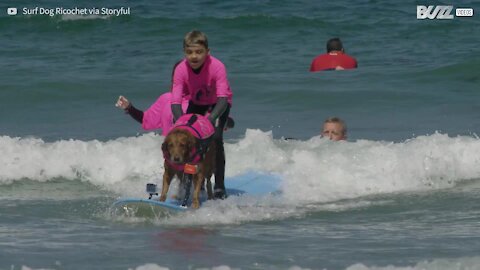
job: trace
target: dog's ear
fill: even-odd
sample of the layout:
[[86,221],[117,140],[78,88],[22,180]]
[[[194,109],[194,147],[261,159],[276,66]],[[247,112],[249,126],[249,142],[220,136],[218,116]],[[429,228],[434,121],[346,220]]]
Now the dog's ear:
[[187,142],[188,140],[188,149],[193,149],[196,145],[196,139],[193,135],[189,134],[191,135],[186,138],[188,138]]
[[162,151],[165,152],[168,150],[168,139],[167,136],[162,144]]
[[162,147],[162,151],[165,151],[163,152],[167,151],[167,146],[166,142],[163,142],[162,145],[161,149]]

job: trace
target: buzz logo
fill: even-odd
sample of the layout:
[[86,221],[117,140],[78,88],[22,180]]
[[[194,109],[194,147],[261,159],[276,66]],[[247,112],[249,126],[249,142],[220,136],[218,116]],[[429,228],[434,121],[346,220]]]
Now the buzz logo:
[[453,6],[435,6],[431,5],[429,6],[417,5],[417,19],[422,19],[422,20],[427,18],[430,19],[452,19],[455,17],[451,13],[453,9]]

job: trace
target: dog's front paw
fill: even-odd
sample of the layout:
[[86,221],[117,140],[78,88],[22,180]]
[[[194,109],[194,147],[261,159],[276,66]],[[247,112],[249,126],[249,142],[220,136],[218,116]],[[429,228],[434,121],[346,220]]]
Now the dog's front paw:
[[159,201],[163,201],[162,202],[166,200],[166,195],[161,195]]
[[197,209],[198,209],[200,205],[198,200],[193,200],[192,204],[192,208]]

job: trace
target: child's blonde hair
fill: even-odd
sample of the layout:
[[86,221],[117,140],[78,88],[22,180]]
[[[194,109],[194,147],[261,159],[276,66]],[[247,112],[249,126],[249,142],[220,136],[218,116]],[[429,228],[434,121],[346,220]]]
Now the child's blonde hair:
[[185,48],[194,45],[203,45],[207,50],[208,48],[208,40],[206,34],[202,32],[197,30],[193,30],[193,31],[187,33],[184,38],[183,44],[183,48]]
[[341,118],[337,117],[329,117],[323,122],[326,123],[337,123],[341,125],[342,127],[342,134],[345,135],[346,135],[347,131],[347,127],[346,124]]

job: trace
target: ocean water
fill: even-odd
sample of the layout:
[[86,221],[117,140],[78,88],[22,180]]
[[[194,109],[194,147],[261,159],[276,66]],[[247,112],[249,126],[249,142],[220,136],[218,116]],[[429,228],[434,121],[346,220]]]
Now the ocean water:
[[[449,20],[416,20],[416,5],[451,5],[479,10],[479,1],[434,2],[400,1],[156,1],[22,1],[0,4],[0,205],[0,269],[127,269],[148,270],[171,269],[349,269],[480,269],[480,140],[477,135],[480,130],[480,22],[477,15]],[[281,193],[276,195],[231,197],[223,201],[208,202],[197,211],[161,219],[111,215],[110,205],[120,197],[144,197],[145,182],[160,182],[163,171],[160,134],[142,131],[140,125],[113,105],[119,95],[127,96],[139,109],[146,109],[161,94],[169,90],[171,68],[182,56],[182,37],[191,29],[200,29],[209,35],[211,53],[225,63],[234,96],[232,112],[236,127],[225,133],[227,179],[250,173],[272,173],[280,176]],[[325,51],[325,42],[332,37],[341,37],[348,54],[358,59],[359,69],[347,71],[308,73],[311,59]],[[130,7],[130,15],[115,16],[93,15],[22,15],[22,8],[111,8]],[[323,120],[338,115],[348,123],[348,142],[332,142],[319,136]],[[6,8],[18,7],[18,16],[7,16]]]

